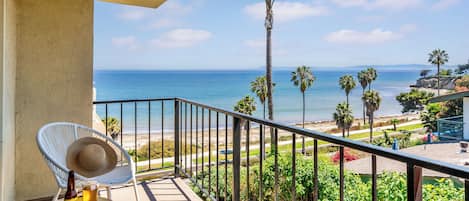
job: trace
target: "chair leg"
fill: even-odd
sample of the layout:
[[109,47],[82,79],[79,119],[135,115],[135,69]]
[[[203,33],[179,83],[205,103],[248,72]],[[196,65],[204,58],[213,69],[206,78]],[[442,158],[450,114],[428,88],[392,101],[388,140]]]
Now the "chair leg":
[[108,200],[112,200],[111,191],[111,187],[110,186],[106,186],[107,194],[107,198]]
[[140,199],[137,189],[137,184],[136,179],[134,176],[133,181],[134,190],[136,201],[140,201]]
[[53,201],[57,201],[60,195],[62,189],[59,187],[57,194],[53,197]]

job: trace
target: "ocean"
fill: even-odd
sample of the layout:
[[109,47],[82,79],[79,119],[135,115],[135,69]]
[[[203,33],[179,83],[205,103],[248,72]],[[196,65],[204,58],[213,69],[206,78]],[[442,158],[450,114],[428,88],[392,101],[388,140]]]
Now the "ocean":
[[[155,71],[95,70],[94,75],[94,86],[96,90],[96,100],[136,99],[171,97],[180,97],[231,110],[237,101],[246,95],[256,96],[250,90],[250,82],[258,76],[265,74],[260,70],[228,71]],[[339,77],[348,74],[356,76],[358,69],[338,68],[340,69],[312,69],[316,80],[313,85],[306,93],[306,121],[312,121],[331,120],[337,104],[345,101],[345,93],[340,88],[338,84]],[[378,69],[378,78],[371,86],[378,91],[382,97],[381,107],[375,114],[379,116],[400,114],[402,108],[395,99],[396,95],[409,90],[409,85],[414,84],[419,75],[420,70],[405,69],[393,70],[388,69],[382,70]],[[285,123],[301,122],[302,116],[302,100],[300,90],[290,82],[291,70],[274,70],[273,79],[276,84],[274,91],[274,102],[275,120]],[[351,92],[350,101],[355,117],[362,117],[361,85],[357,81],[357,87]],[[133,111],[132,106],[124,107],[124,122],[127,126],[125,130],[133,129]],[[158,118],[161,105],[155,105],[151,124],[152,130],[161,129],[161,122]],[[119,117],[119,109],[115,106],[109,106],[109,115]],[[171,115],[165,114],[165,128],[172,129]],[[258,101],[255,116],[262,117],[262,106]],[[138,128],[143,130],[148,120],[138,119]],[[103,107],[98,107],[97,112],[102,118],[105,113]],[[138,113],[146,113],[145,106],[140,106]],[[170,111],[173,106],[168,103],[165,107],[165,111]],[[144,114],[139,114],[139,118],[143,118]]]

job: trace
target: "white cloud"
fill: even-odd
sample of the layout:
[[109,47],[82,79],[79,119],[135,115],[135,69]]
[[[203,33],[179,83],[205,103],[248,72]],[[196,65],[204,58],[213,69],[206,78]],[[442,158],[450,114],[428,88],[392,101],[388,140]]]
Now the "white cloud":
[[161,37],[151,40],[151,44],[156,47],[163,48],[179,48],[190,47],[200,43],[208,40],[212,37],[212,33],[204,30],[186,29],[176,29],[163,34]]
[[111,42],[113,46],[120,48],[125,48],[129,50],[136,50],[138,47],[137,41],[135,37],[133,36],[127,36],[125,37],[115,37],[111,39]]
[[388,42],[397,40],[402,38],[402,34],[384,30],[380,29],[375,29],[369,32],[363,32],[352,30],[343,29],[345,30],[340,30],[326,35],[325,40],[332,43],[349,44],[376,44]]
[[410,8],[414,8],[417,7],[422,4],[422,0],[376,0],[376,1],[372,3],[371,7],[374,8],[381,8],[395,10],[402,10]]
[[418,6],[422,5],[423,1],[424,0],[331,0],[331,1],[339,6],[344,7],[361,7],[367,9],[376,9],[397,10],[401,10],[418,7]]
[[[282,2],[276,2],[274,5],[274,21],[281,22],[285,22],[304,18],[314,16],[319,16],[328,14],[329,12],[327,8],[323,6],[315,6],[303,3],[297,2],[292,2],[284,1]],[[265,19],[265,3],[263,2],[248,5],[244,7],[244,12],[250,16],[255,19]]]
[[140,20],[147,16],[147,15],[146,11],[140,8],[134,8],[130,9],[127,9],[122,12],[118,15],[119,18],[125,20],[131,20],[135,21],[136,20]]
[[461,2],[460,0],[439,0],[439,1],[432,5],[432,9],[435,10],[443,10],[455,5]]

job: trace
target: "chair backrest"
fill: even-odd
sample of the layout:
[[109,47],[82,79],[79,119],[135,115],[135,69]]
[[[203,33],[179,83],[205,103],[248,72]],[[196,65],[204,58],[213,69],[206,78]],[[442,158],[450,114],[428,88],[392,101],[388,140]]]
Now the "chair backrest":
[[[40,151],[49,167],[54,174],[58,185],[61,187],[66,187],[66,185],[69,170],[66,164],[66,158],[68,147],[77,140],[84,137],[96,137],[105,141],[114,148],[118,156],[119,164],[122,165],[131,163],[131,159],[127,152],[120,146],[110,138],[97,131],[82,125],[66,122],[55,122],[44,125],[38,132],[37,137],[37,143]],[[87,178],[77,175],[75,179],[86,180]]]

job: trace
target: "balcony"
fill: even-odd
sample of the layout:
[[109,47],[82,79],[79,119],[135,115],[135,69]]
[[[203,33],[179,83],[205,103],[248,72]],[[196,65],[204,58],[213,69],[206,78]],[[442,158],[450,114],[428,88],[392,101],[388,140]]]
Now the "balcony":
[[438,135],[439,139],[446,140],[461,140],[463,139],[464,131],[464,125],[463,116],[456,116],[454,117],[442,118],[437,120]]
[[[324,199],[326,195],[334,200],[380,200],[380,196],[399,196],[406,200],[422,200],[429,192],[422,174],[423,170],[437,172],[455,182],[454,187],[460,196],[457,200],[469,200],[469,168],[448,163],[343,138],[332,135],[299,128],[234,112],[179,98],[160,99],[98,101],[94,102],[97,114],[104,119],[105,131],[107,135],[113,135],[115,140],[125,147],[134,158],[140,178],[145,180],[141,186],[142,198],[149,200],[155,200],[166,192],[155,192],[159,189],[147,187],[170,181],[153,178],[168,178],[180,181],[178,186],[168,190],[188,200],[199,199],[187,196],[196,194],[204,199],[215,200],[314,200]],[[403,195],[398,192],[383,190],[393,180],[386,180],[386,174],[376,168],[385,165],[379,163],[378,157],[403,164]],[[346,169],[347,153],[350,149],[371,158],[368,163],[371,171],[368,177],[355,180],[361,176]],[[337,163],[325,163],[323,158],[330,155],[319,147],[325,143],[334,144],[337,151],[338,159]],[[110,133],[109,116],[118,119],[118,133]],[[118,199],[128,200],[125,188],[113,190],[118,194]],[[301,137],[306,137],[307,153],[301,154]],[[362,197],[351,197],[358,195]]]

